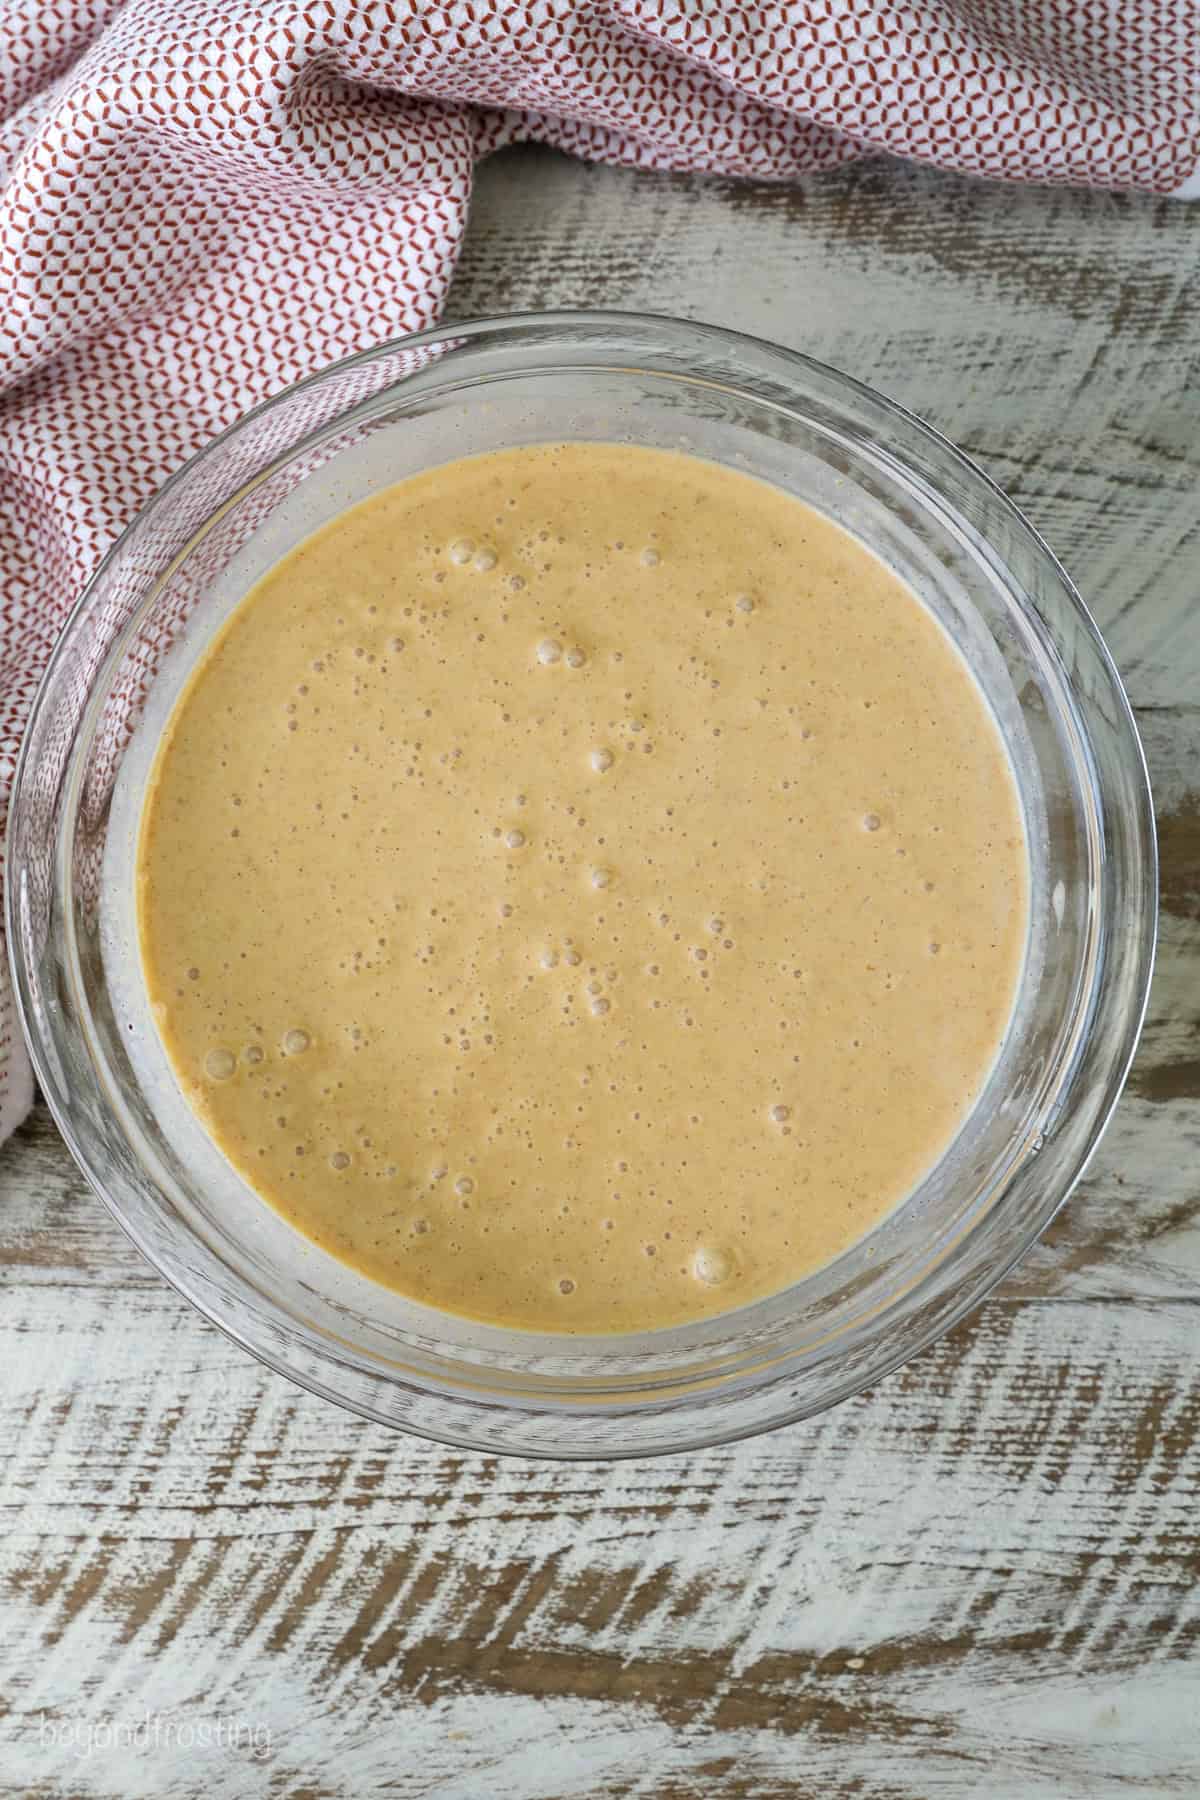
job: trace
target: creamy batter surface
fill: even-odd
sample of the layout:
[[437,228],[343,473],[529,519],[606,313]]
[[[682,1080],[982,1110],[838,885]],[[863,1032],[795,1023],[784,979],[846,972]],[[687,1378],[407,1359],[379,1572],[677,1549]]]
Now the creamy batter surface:
[[165,732],[145,802],[136,873],[142,962],[159,1029],[183,1092],[230,1163],[301,1232],[368,1275],[430,1305],[508,1326],[563,1332],[645,1330],[720,1312],[789,1285],[860,1238],[911,1189],[955,1134],[997,1053],[1014,998],[1028,923],[1028,862],[1016,784],[993,717],[949,638],[911,591],[847,533],[772,486],[680,453],[574,443],[499,452],[428,471],[347,512],[283,560],[241,603],[205,653]]

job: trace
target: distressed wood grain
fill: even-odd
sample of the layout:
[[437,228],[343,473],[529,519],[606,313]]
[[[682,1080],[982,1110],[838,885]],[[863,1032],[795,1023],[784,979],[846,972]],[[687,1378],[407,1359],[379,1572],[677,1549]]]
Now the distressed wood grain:
[[[526,1465],[447,1453],[364,1428],[249,1364],[161,1286],[144,1297],[138,1326],[113,1344],[110,1295],[93,1289],[31,1312],[0,1416],[7,1471],[3,1582],[12,1792],[56,1794],[36,1732],[42,1719],[98,1721],[163,1714],[253,1721],[270,1733],[273,1791],[298,1792],[314,1766],[327,1772],[320,1793],[572,1795],[715,1791],[780,1794],[1193,1795],[1200,1780],[1194,1669],[1200,1614],[1194,1522],[1200,1394],[1194,1381],[1196,1305],[1186,1302],[990,1304],[920,1361],[823,1420],[730,1450],[618,1468]],[[86,1759],[81,1793],[245,1794],[245,1759],[197,1769],[185,1754],[116,1765],[97,1751]]]
[[787,191],[587,169],[542,152],[515,152],[482,170],[453,302],[458,315],[548,305],[602,305],[685,313],[757,332],[839,364],[901,399],[971,451],[1043,528],[1087,596],[1129,679],[1155,788],[1162,852],[1162,947],[1143,1045],[1109,1136],[1047,1238],[971,1320],[873,1391],[818,1421],[729,1449],[623,1467],[531,1465],[451,1453],[360,1424],[253,1365],[160,1282],[89,1195],[41,1111],[0,1156],[0,1794],[92,1800],[435,1796],[440,1800],[708,1800],[1102,1800],[1192,1797],[1200,1790],[1200,1380],[1200,629],[1195,622],[1200,428],[1193,320],[1200,210],[1129,198],[1001,189],[881,164]]

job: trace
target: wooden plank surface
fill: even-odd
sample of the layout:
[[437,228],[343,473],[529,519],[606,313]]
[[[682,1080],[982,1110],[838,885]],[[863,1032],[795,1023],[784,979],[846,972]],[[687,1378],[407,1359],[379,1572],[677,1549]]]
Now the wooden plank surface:
[[360,1423],[262,1371],[199,1319],[136,1255],[86,1191],[41,1112],[0,1158],[0,1794],[85,1798],[430,1795],[442,1800],[553,1800],[622,1795],[894,1800],[1149,1800],[1200,1793],[1200,1382],[1200,626],[1196,625],[1200,486],[1195,309],[1200,209],[1108,196],[1013,191],[885,166],[855,169],[791,192],[588,169],[540,152],[514,152],[483,170],[453,302],[458,315],[555,304],[639,307],[729,323],[828,358],[909,404],[969,450],[1019,499],[1074,573],[1117,654],[1139,713],[1156,790],[1163,851],[1162,949],[1145,1039],[1126,1098],[1085,1182],[1048,1237],[973,1320],[871,1392],[821,1420],[726,1450],[621,1467],[535,1465],[453,1454]]

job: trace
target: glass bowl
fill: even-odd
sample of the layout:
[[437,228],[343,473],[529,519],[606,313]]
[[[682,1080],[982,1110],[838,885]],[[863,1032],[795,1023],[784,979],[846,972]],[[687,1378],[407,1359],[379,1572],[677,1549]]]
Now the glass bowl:
[[[1094,623],[1054,556],[1002,493],[953,447],[898,406],[818,362],[724,330],[658,317],[565,312],[485,320],[422,333],[339,363],[252,412],[194,458],[153,499],[109,554],[68,622],[37,698],[17,777],[8,835],[7,912],[16,991],[42,1089],[83,1172],[143,1253],[203,1313],[264,1362],[319,1394],[386,1424],[482,1451],[589,1458],[689,1449],[805,1418],[867,1387],[958,1321],[1013,1266],[1062,1204],[1104,1129],[1131,1059],[1146,1002],[1156,929],[1156,852],[1147,773],[1126,696]],[[791,1289],[704,1323],[625,1336],[547,1337],[481,1326],[410,1303],[320,1252],[244,1186],[208,1140],[175,1089],[145,1005],[132,930],[132,849],[148,761],[174,695],[211,630],[258,576],[326,519],[379,488],[430,465],[493,448],[568,438],[681,448],[771,480],[842,523],[904,577],[941,619],[970,662],[1006,738],[1024,804],[1032,863],[1032,917],[1013,1025],[981,1098],[950,1148],[914,1193],[857,1245]]]

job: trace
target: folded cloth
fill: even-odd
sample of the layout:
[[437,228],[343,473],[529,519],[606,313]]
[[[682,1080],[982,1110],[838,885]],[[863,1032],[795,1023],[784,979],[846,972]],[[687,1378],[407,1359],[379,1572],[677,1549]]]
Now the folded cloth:
[[[165,477],[206,440],[258,401],[333,359],[437,319],[462,237],[474,162],[498,146],[532,139],[599,162],[783,180],[877,151],[996,178],[1176,192],[1197,187],[1198,0],[554,0],[58,0],[0,0],[0,829],[33,689],[67,610],[116,534]],[[0,971],[0,1141],[20,1121],[33,1092],[6,973]]]

